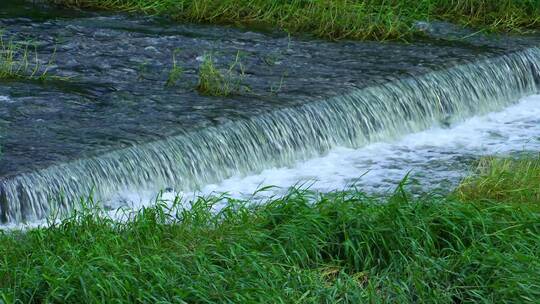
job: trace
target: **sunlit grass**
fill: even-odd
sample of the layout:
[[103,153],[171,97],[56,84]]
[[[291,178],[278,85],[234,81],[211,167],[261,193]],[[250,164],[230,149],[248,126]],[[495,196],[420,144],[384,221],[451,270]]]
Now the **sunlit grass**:
[[330,1],[324,0],[49,0],[54,3],[71,6],[130,11],[151,14],[164,14],[181,21],[224,24],[239,24],[269,27],[276,27],[292,32],[308,32],[320,37],[335,39],[373,39],[377,40],[396,39],[405,39],[414,34],[413,23],[420,20],[430,21],[435,20],[448,21],[491,31],[520,32],[540,29],[540,0],[529,0],[525,1],[515,0],[459,0],[455,1],[439,0],[392,1],[382,0],[334,0]]

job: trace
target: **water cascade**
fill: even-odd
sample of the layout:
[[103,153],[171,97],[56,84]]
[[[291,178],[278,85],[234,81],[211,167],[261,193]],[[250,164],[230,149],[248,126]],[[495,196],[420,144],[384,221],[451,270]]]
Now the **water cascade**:
[[194,189],[208,183],[213,183],[236,174],[254,173],[270,166],[283,166],[323,154],[336,146],[359,147],[368,143],[426,129],[434,125],[460,121],[470,116],[500,109],[515,102],[522,97],[540,92],[540,48],[530,48],[516,52],[421,75],[394,79],[380,85],[358,89],[346,94],[322,100],[307,101],[300,106],[282,109],[200,130],[190,131],[162,140],[134,146],[93,157],[69,162],[34,171],[6,177],[0,181],[0,218],[2,222],[21,222],[44,218],[53,210],[69,210],[78,204],[80,198],[92,193],[98,199],[105,199],[118,192],[130,189],[156,189],[173,186],[176,190]]

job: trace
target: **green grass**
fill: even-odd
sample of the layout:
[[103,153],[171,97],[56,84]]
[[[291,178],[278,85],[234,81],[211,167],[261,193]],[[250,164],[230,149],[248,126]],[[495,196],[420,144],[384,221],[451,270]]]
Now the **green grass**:
[[176,56],[179,52],[178,48],[173,52],[172,59],[173,63],[168,75],[167,81],[166,82],[166,86],[170,87],[176,85],[177,83],[181,78],[184,72],[183,68],[182,67],[177,61]]
[[464,180],[458,189],[457,193],[464,200],[490,200],[501,201],[511,203],[532,203],[540,206],[540,157],[532,158],[515,159],[487,158],[481,160],[478,166],[477,175],[472,176]]
[[[205,54],[198,73],[199,79],[197,89],[202,95],[217,96],[229,96],[240,91],[242,89],[242,85],[245,78],[244,69],[240,59],[240,53],[236,54],[235,61],[230,64],[227,70],[223,71],[217,68],[212,55],[210,54]],[[235,70],[240,69],[239,73]]]
[[[50,227],[21,232],[4,232],[0,237],[0,298],[5,302],[117,303],[126,302],[155,303],[471,303],[537,303],[540,293],[540,216],[537,200],[518,204],[499,200],[500,196],[476,197],[464,194],[459,201],[454,195],[444,198],[431,195],[413,198],[400,186],[394,195],[384,198],[374,198],[357,191],[337,192],[317,196],[307,191],[293,190],[285,196],[255,207],[229,198],[229,206],[217,213],[210,210],[221,198],[198,199],[188,211],[179,205],[168,207],[163,204],[142,210],[123,223],[110,220],[91,204],[77,214]],[[510,189],[516,184],[537,192],[538,182],[523,182],[530,173],[517,170],[504,171],[513,174],[496,181],[498,174],[484,173],[498,170],[502,161],[495,160],[493,169],[484,169],[466,181],[468,185],[484,185],[476,192],[489,194],[486,179],[499,188]],[[504,160],[513,168],[528,168],[539,173],[538,161],[522,160]]]
[[52,62],[50,62],[44,66],[40,63],[36,49],[32,51],[26,46],[22,46],[10,40],[6,40],[0,32],[0,80],[45,80],[51,77],[48,73],[48,69]]
[[407,38],[414,33],[413,22],[421,20],[437,20],[448,21],[491,31],[519,32],[540,29],[540,0],[416,0],[412,1],[404,0],[235,0],[50,0],[50,2],[63,5],[87,8],[94,8],[168,15],[179,21],[256,26],[254,27],[276,27],[292,32],[308,32],[320,37],[335,39],[373,39],[378,40]]

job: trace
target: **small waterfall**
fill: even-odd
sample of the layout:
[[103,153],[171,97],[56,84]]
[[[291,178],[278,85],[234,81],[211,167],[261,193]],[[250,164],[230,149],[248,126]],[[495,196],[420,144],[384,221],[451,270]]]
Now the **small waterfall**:
[[143,189],[155,189],[172,186],[179,190],[193,189],[205,184],[215,182],[239,173],[255,172],[271,166],[281,166],[322,154],[337,146],[358,147],[367,143],[425,129],[442,122],[459,121],[474,115],[500,109],[527,95],[538,93],[540,88],[540,48],[531,48],[525,50],[412,77],[396,79],[380,85],[355,90],[347,94],[323,100],[307,102],[300,106],[277,110],[257,116],[191,132],[187,131],[177,136],[115,151],[94,157],[57,165],[37,171],[25,173],[0,180],[0,217],[3,222],[18,222],[44,218],[54,209],[68,210],[92,191],[97,198],[106,198],[120,191],[136,188]]

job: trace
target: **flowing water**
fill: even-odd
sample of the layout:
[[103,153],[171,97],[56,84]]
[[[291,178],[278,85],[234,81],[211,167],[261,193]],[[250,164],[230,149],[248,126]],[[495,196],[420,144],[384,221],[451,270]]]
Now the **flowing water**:
[[[273,185],[274,187],[257,195],[265,197],[284,194],[288,188],[295,186],[308,187],[312,190],[324,192],[354,187],[372,193],[387,193],[394,190],[404,177],[408,175],[407,188],[420,191],[451,191],[463,177],[473,174],[474,164],[481,156],[538,155],[540,148],[540,94],[523,99],[517,104],[500,111],[474,117],[463,122],[449,127],[435,127],[421,132],[410,134],[396,140],[376,143],[357,149],[340,147],[333,149],[325,156],[313,158],[304,162],[299,162],[290,167],[270,168],[264,170],[259,174],[244,176],[235,176],[216,184],[206,185],[194,193],[182,193],[188,199],[196,195],[217,195],[223,193],[239,198],[251,197],[262,185]],[[150,203],[155,197],[157,192],[134,191],[124,193],[111,203]],[[172,192],[164,195],[169,198],[176,193]]]
[[[240,199],[248,199],[252,202],[264,202],[269,198],[285,194],[290,187],[308,188],[314,191],[324,192],[354,188],[371,193],[387,194],[393,191],[406,175],[408,176],[407,188],[420,193],[435,191],[443,194],[453,189],[462,178],[470,174],[476,160],[485,155],[507,155],[537,154],[540,149],[540,94],[522,99],[519,103],[499,111],[480,116],[475,116],[463,122],[451,126],[435,127],[416,133],[406,135],[398,139],[375,143],[356,149],[340,147],[332,149],[327,155],[298,162],[288,167],[268,168],[257,174],[232,176],[218,183],[205,185],[196,191],[177,192],[172,189],[164,189],[131,189],[118,193],[103,203],[112,218],[121,220],[132,211],[154,204],[157,200],[171,203],[180,198],[188,207],[190,201],[200,196],[219,196],[223,195]],[[25,224],[13,223],[2,227],[10,229],[21,229],[47,225],[47,221],[36,221]],[[262,192],[258,190],[264,185],[273,185]],[[223,205],[219,204],[214,207],[218,209]]]
[[[70,17],[56,11],[45,16],[41,7],[39,17],[23,18],[12,11],[0,13],[0,25],[13,37],[29,36],[39,44],[40,55],[49,56],[54,53],[56,59],[50,73],[72,77],[68,80],[39,83],[25,81],[5,83],[0,89],[0,120],[5,131],[2,137],[3,155],[0,161],[0,215],[3,222],[24,222],[45,218],[52,209],[70,210],[79,198],[91,192],[100,200],[109,201],[120,193],[168,188],[188,192],[197,189],[213,189],[209,184],[230,183],[231,176],[248,186],[250,178],[265,182],[265,169],[276,168],[291,178],[284,186],[297,177],[303,180],[302,166],[317,168],[312,162],[331,163],[330,159],[341,159],[347,166],[368,169],[362,161],[347,164],[347,160],[363,154],[378,154],[372,160],[376,174],[389,175],[396,170],[402,173],[411,159],[424,166],[453,174],[442,165],[445,153],[435,151],[433,157],[442,161],[430,163],[424,148],[417,154],[398,143],[378,144],[396,147],[377,150],[375,142],[393,140],[434,127],[453,126],[471,117],[501,110],[516,103],[520,98],[540,92],[540,51],[535,40],[525,38],[490,40],[486,43],[452,42],[437,40],[420,41],[414,44],[345,42],[333,43],[300,38],[292,39],[277,33],[258,33],[226,28],[171,24],[158,19],[88,13]],[[239,51],[243,51],[247,75],[245,89],[228,99],[202,96],[194,90],[201,56],[214,51],[219,64],[229,62]],[[164,87],[172,55],[178,49],[185,73],[180,84],[173,88]],[[452,146],[452,156],[465,159],[454,163],[465,165],[473,152]],[[362,174],[345,174],[342,184]],[[32,11],[35,7],[23,4],[17,11]],[[384,157],[385,153],[409,155],[401,158]],[[239,177],[261,173],[245,180]],[[384,174],[377,166],[388,169]]]

